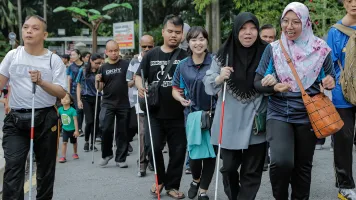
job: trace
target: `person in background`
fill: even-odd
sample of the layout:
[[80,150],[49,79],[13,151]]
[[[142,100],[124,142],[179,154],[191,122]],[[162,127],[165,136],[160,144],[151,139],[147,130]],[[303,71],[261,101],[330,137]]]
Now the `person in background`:
[[[78,107],[84,111],[85,115],[85,124],[86,122],[85,131],[85,138],[84,151],[87,152],[91,150],[97,151],[97,148],[93,145],[94,135],[94,123],[96,123],[95,129],[95,137],[101,137],[101,131],[99,127],[99,116],[101,105],[101,98],[102,94],[100,91],[98,94],[98,102],[96,102],[96,93],[97,91],[95,87],[95,77],[101,65],[102,57],[98,54],[94,54],[90,57],[89,62],[85,67],[80,69],[76,80],[77,84],[77,91]],[[95,106],[97,103],[97,110],[95,111]],[[95,113],[96,111],[96,121],[94,121],[95,117]],[[89,146],[89,137],[90,139],[90,149]]]
[[[186,36],[189,31],[191,27],[186,23],[184,23],[183,31],[183,35],[179,47],[180,48],[186,51],[189,47],[189,45],[186,39]],[[185,165],[185,174],[191,174],[191,171],[189,163],[189,153],[187,152],[186,160]],[[166,142],[164,142],[165,148],[164,146],[163,152],[166,153],[168,152],[167,145],[166,147]]]
[[[198,194],[198,200],[208,200],[207,192],[215,170],[215,162],[216,152],[210,142],[210,129],[206,130],[200,129],[201,119],[202,113],[196,114],[199,112],[208,111],[212,116],[215,109],[216,101],[216,97],[206,94],[203,79],[212,62],[212,56],[207,50],[209,38],[206,30],[202,27],[193,26],[189,31],[186,38],[189,45],[189,51],[190,55],[179,63],[174,74],[172,83],[173,87],[172,93],[173,97],[185,107],[184,111],[188,145],[188,152],[191,152],[189,160],[190,167],[192,174],[192,180],[188,194],[189,199],[194,199]],[[200,139],[195,136],[198,134],[202,136]],[[198,120],[194,120],[195,116],[198,116]],[[197,123],[199,128],[195,128]]]
[[83,53],[82,54],[82,59],[86,66],[87,63],[88,65],[91,55],[91,53],[89,52],[85,52]]
[[[260,35],[261,39],[268,43],[271,43],[275,41],[276,35],[276,29],[272,26],[274,25],[268,24],[264,24],[260,29]],[[270,161],[269,150],[269,145],[267,141],[267,149],[266,154],[265,161],[263,169],[263,171],[267,171],[268,169],[268,165]]]
[[61,57],[61,58],[63,62],[66,67],[67,69],[68,67],[71,63],[70,62],[70,56],[67,54],[63,54]]
[[[332,93],[333,104],[334,104],[344,123],[343,128],[332,136],[334,139],[333,146],[334,155],[335,185],[339,190],[338,197],[341,199],[352,200],[356,200],[355,183],[353,176],[353,146],[355,137],[354,132],[356,107],[346,100],[343,94],[343,89],[340,82],[341,71],[342,73],[341,67],[345,67],[346,57],[352,55],[346,55],[345,48],[349,40],[349,36],[333,27],[329,31],[327,41],[332,50],[331,52],[333,67],[336,73],[336,86]],[[343,0],[343,4],[347,14],[340,20],[336,23],[346,26],[356,31],[356,0]],[[338,61],[340,63],[340,67]]]
[[209,95],[219,95],[216,107],[215,114],[211,130],[211,141],[213,145],[218,145],[219,138],[220,120],[222,112],[223,92],[224,80],[227,84],[224,119],[221,147],[222,166],[220,170],[223,177],[224,190],[229,200],[254,200],[260,187],[265,157],[266,145],[266,139],[265,130],[257,131],[255,125],[255,120],[256,116],[265,116],[267,106],[267,102],[262,94],[255,89],[254,84],[255,71],[263,54],[266,44],[259,36],[259,23],[257,18],[252,13],[246,12],[242,12],[234,18],[232,30],[228,38],[219,50],[204,78],[205,90]]
[[[146,170],[148,163],[146,156],[145,149],[147,145],[145,145],[144,137],[145,133],[144,124],[145,123],[144,118],[145,118],[144,113],[140,108],[137,101],[137,97],[138,93],[135,84],[135,74],[137,71],[144,55],[150,50],[154,47],[154,40],[152,36],[148,35],[145,35],[141,37],[140,41],[141,53],[135,58],[131,60],[127,73],[126,78],[128,82],[129,90],[129,95],[131,107],[131,111],[133,109],[135,114],[131,113],[129,118],[132,122],[134,116],[137,120],[136,114],[140,115],[139,116],[139,125],[140,125],[139,129],[140,133],[139,132],[140,150],[140,160],[138,161],[139,167],[140,165],[139,177],[144,177],[146,174]],[[128,141],[132,141],[132,139],[138,128],[131,125],[128,132],[131,136]],[[133,123],[128,123],[131,124]]]
[[[177,65],[180,60],[184,59],[187,55],[184,50],[179,49],[179,45],[183,32],[184,22],[179,16],[169,15],[164,18],[162,33],[164,40],[163,45],[152,49],[144,56],[136,73],[135,85],[138,89],[140,98],[144,98],[144,92],[148,92],[142,83],[142,75],[148,84],[164,79],[159,89],[158,97],[160,104],[157,109],[149,111],[152,131],[153,147],[150,146],[149,154],[150,162],[153,163],[152,151],[154,151],[156,160],[159,188],[156,188],[156,184],[153,184],[150,190],[151,194],[155,196],[165,188],[168,195],[173,198],[180,199],[185,197],[184,193],[179,191],[186,151],[186,136],[185,132],[183,106],[172,97],[172,78]],[[162,144],[166,138],[169,149],[169,164],[166,172],[162,148]],[[176,59],[172,60],[173,64],[166,77],[163,77],[165,69],[176,51],[179,53]],[[145,136],[146,144],[150,144],[150,137],[147,123],[145,126],[146,134]],[[144,74],[141,74],[141,68]]]
[[190,30],[190,26],[186,23],[184,23],[183,31],[183,35],[181,41],[179,45],[179,49],[180,48],[186,51],[187,51],[188,47],[189,47],[188,43],[186,39],[186,36],[189,30]]
[[282,49],[282,43],[293,64],[300,78],[307,95],[313,96],[321,93],[323,89],[321,85],[328,90],[333,89],[335,85],[334,78],[335,74],[332,63],[331,50],[325,42],[313,34],[312,23],[308,8],[303,4],[298,2],[294,2],[287,5],[284,10],[280,21],[282,29],[281,39],[270,44],[266,47],[255,76],[255,88],[262,93],[269,94],[268,99],[267,126],[267,139],[270,145],[271,156],[270,173],[270,179],[272,187],[273,197],[277,200],[284,200],[291,199],[306,200],[310,198],[310,189],[312,176],[313,158],[317,138],[313,130],[302,98],[302,94]]
[[274,26],[270,24],[267,24],[263,25],[260,29],[260,35],[261,39],[268,43],[270,43],[274,42],[276,38],[277,32]]
[[71,52],[70,57],[70,59],[72,63],[67,69],[66,71],[68,79],[68,91],[72,96],[74,100],[74,104],[73,105],[75,108],[77,112],[78,121],[78,125],[80,136],[80,137],[84,136],[84,134],[82,130],[83,119],[84,119],[83,109],[78,108],[78,102],[76,92],[77,85],[76,80],[78,74],[81,67],[85,65],[83,61],[82,62],[82,57],[80,51],[76,49],[75,49]]
[[63,135],[62,152],[62,156],[59,160],[59,163],[64,163],[68,160],[66,160],[67,145],[69,139],[70,139],[70,143],[73,144],[73,150],[74,154],[72,156],[73,159],[79,159],[79,157],[77,151],[77,145],[78,147],[77,139],[78,135],[79,137],[78,127],[77,114],[76,110],[72,107],[73,103],[73,98],[68,92],[65,97],[61,100],[62,107],[58,108],[58,112],[60,116],[63,130]]
[[[113,134],[115,131],[116,146],[115,161],[117,166],[121,168],[127,168],[128,166],[126,160],[128,147],[127,132],[127,118],[130,105],[128,95],[128,85],[126,79],[126,75],[129,64],[129,62],[119,58],[119,54],[120,50],[117,42],[113,40],[109,40],[106,44],[105,54],[108,56],[108,62],[104,64],[99,68],[99,72],[96,76],[96,87],[99,92],[103,91],[102,105],[99,117],[100,125],[102,128],[102,159],[99,165],[103,167],[107,165],[108,163],[114,156],[112,148],[113,140]],[[116,130],[114,131],[115,118],[116,120]]]

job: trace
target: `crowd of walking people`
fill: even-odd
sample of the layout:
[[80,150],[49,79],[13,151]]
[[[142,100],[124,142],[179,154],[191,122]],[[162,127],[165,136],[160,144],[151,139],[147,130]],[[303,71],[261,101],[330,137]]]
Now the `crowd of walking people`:
[[[3,199],[24,199],[25,164],[29,151],[33,151],[36,158],[37,170],[37,200],[52,200],[56,162],[66,163],[67,141],[74,145],[73,159],[79,159],[78,146],[86,152],[102,150],[99,166],[106,167],[113,158],[119,168],[135,167],[127,165],[126,156],[133,151],[130,143],[137,133],[139,142],[138,177],[145,177],[147,168],[155,172],[156,178],[150,189],[151,195],[159,198],[163,188],[172,199],[182,199],[186,197],[180,186],[184,168],[193,177],[186,195],[191,199],[208,200],[214,173],[222,175],[222,183],[226,196],[219,199],[240,200],[254,200],[259,190],[263,171],[269,170],[273,196],[276,200],[306,200],[310,197],[314,150],[321,144],[304,101],[304,94],[314,97],[327,91],[332,91],[331,99],[344,124],[332,137],[334,161],[329,164],[335,166],[335,186],[339,189],[338,198],[344,200],[356,200],[355,185],[352,173],[355,118],[355,96],[346,91],[346,76],[353,63],[347,53],[354,53],[348,41],[356,42],[348,33],[356,30],[356,0],[343,0],[347,14],[329,30],[327,42],[314,35],[308,8],[303,3],[293,2],[286,6],[280,19],[281,30],[279,40],[275,26],[267,24],[262,26],[254,13],[243,12],[234,17],[230,34],[217,52],[209,52],[209,34],[202,26],[189,27],[179,16],[169,15],[164,18],[162,32],[163,44],[157,47],[152,36],[146,34],[140,38],[140,53],[130,60],[121,59],[119,45],[114,39],[106,42],[105,55],[84,53],[74,49],[69,55],[59,56],[44,48],[44,41],[48,34],[46,21],[38,16],[28,16],[22,27],[24,45],[10,51],[0,65],[0,88],[7,86],[8,98],[2,102],[10,109],[4,120],[3,148],[6,162],[3,185]],[[163,153],[166,145],[168,146],[169,165],[165,165]],[[58,135],[62,136],[63,143],[57,160]],[[84,144],[77,144],[79,136],[84,136]],[[33,149],[30,134],[34,127]]]

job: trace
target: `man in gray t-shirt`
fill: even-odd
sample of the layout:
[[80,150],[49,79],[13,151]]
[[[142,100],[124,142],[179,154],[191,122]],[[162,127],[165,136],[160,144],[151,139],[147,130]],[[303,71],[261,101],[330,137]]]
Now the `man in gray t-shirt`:
[[32,102],[32,91],[33,83],[36,83],[36,89],[34,106],[35,110],[34,148],[34,152],[37,162],[37,199],[52,199],[55,171],[57,151],[58,123],[58,116],[55,108],[56,98],[62,98],[66,95],[65,66],[58,55],[54,54],[44,47],[44,41],[48,34],[46,31],[47,26],[45,20],[38,16],[28,16],[25,21],[22,28],[22,38],[25,44],[7,53],[0,66],[0,89],[9,81],[11,89],[9,100],[11,110],[4,120],[3,135],[3,141],[4,157],[6,162],[3,183],[3,194],[2,199],[14,199],[19,200],[24,198],[25,163],[30,147],[31,114]]

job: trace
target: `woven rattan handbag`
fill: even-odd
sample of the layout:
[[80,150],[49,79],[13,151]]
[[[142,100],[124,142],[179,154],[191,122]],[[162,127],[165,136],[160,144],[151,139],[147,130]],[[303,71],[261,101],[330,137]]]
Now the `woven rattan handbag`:
[[283,53],[292,72],[297,82],[299,87],[302,94],[302,98],[308,114],[312,127],[317,138],[324,138],[329,136],[337,132],[343,127],[344,123],[340,117],[335,107],[329,98],[324,93],[320,93],[314,96],[310,97],[306,92],[291,60],[283,45],[280,39],[280,45],[282,49]]

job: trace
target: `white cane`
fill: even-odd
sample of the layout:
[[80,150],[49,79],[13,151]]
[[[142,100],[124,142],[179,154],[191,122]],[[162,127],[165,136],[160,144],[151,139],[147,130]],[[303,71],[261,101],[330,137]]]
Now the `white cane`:
[[[222,135],[223,131],[224,115],[225,102],[226,90],[226,85],[227,85],[226,81],[224,81],[223,92],[222,107],[221,111],[220,124],[220,131],[218,145],[218,154],[216,158],[217,161],[216,168],[217,173],[216,174],[215,194],[215,198],[213,199],[217,200],[218,184],[219,171],[220,165],[220,157],[221,151]],[[228,54],[226,57],[226,68],[228,65]]]
[[[154,168],[155,180],[156,184],[156,188],[157,196],[158,200],[160,200],[160,196],[158,180],[157,169],[156,165],[154,148],[153,141],[152,133],[151,129],[150,118],[148,106],[147,99],[147,95],[145,91],[144,93],[145,102],[146,108],[147,116],[149,132],[150,137],[151,149],[153,162]],[[141,74],[143,78],[144,77],[143,72],[143,70],[141,70]],[[144,83],[143,86],[144,88]]]
[[30,164],[29,181],[29,200],[33,199],[32,198],[32,180],[33,162],[33,151],[34,143],[33,145],[34,135],[34,122],[35,104],[34,106],[35,102],[36,84],[37,83],[33,83],[32,92],[32,107],[31,124],[30,141]]
[[94,121],[93,139],[93,143],[92,156],[92,164],[94,164],[94,152],[95,148],[96,134],[96,129],[97,119],[96,121],[97,117],[97,112],[98,96],[98,90],[96,90],[96,98],[95,102]]
[[140,149],[141,151],[140,142],[140,138],[141,140],[140,133],[140,124],[139,117],[138,100],[139,102],[138,93],[137,96],[137,104],[136,102],[137,109],[136,107],[137,111],[136,109],[137,115],[137,131],[138,141],[137,139],[138,143],[138,163],[137,165],[138,169],[138,173],[137,173],[139,177],[141,176],[140,167]]

